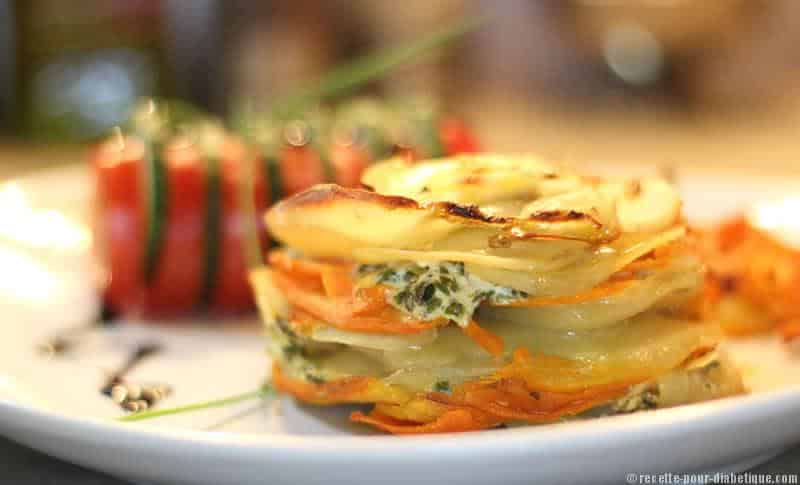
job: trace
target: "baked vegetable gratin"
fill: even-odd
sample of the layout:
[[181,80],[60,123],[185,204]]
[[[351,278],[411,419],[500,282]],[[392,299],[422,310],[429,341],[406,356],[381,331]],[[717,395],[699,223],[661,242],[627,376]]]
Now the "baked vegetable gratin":
[[673,188],[657,177],[621,182],[581,176],[531,156],[479,155],[418,162],[391,160],[371,166],[363,175],[364,190],[322,184],[282,201],[268,212],[265,220],[274,237],[286,246],[269,253],[269,266],[250,275],[267,333],[275,387],[305,402],[317,404],[373,403],[371,413],[353,412],[351,419],[394,433],[420,433],[476,430],[521,423],[548,423],[576,415],[628,412],[702,401],[743,392],[740,375],[716,349],[716,326],[696,320],[694,309],[703,280],[702,266],[691,251],[681,213],[681,201]]

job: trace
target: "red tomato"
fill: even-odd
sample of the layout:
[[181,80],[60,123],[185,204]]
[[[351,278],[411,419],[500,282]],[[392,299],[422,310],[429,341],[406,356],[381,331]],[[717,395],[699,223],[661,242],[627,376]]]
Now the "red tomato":
[[480,151],[480,146],[478,141],[467,125],[461,120],[454,118],[446,118],[440,123],[439,132],[443,147],[446,155],[451,155],[461,153],[475,153]]
[[321,159],[315,150],[310,145],[296,146],[286,144],[282,150],[280,162],[280,171],[283,183],[284,196],[288,196],[301,191],[313,185],[321,182],[325,180],[325,171]]
[[[244,253],[245,220],[246,214],[240,203],[239,176],[243,163],[249,163],[243,143],[232,138],[227,141],[219,164],[219,233],[211,234],[207,225],[207,213],[209,200],[207,162],[195,145],[178,138],[167,144],[163,152],[167,187],[164,225],[159,254],[152,280],[148,286],[144,277],[144,263],[146,242],[149,226],[147,200],[149,188],[145,162],[145,148],[137,138],[127,138],[124,144],[114,140],[103,143],[94,150],[91,157],[97,180],[97,198],[95,228],[95,245],[106,264],[110,276],[105,292],[106,301],[112,310],[128,316],[167,317],[190,313],[206,304],[214,311],[229,313],[251,310],[253,306]],[[202,301],[206,274],[206,246],[213,237],[218,245],[213,282],[209,302]],[[263,168],[258,168],[254,184],[256,214],[263,214],[268,205],[269,187]],[[263,222],[259,216],[257,226],[263,250],[268,240]]]
[[143,264],[146,234],[143,161],[145,154],[143,143],[131,138],[119,139],[114,138],[100,144],[90,155],[96,181],[96,193],[94,230],[95,234],[94,241],[95,250],[105,265],[109,276],[105,293],[105,302],[114,311],[128,314],[140,312],[144,305]]
[[420,153],[419,155],[418,150],[410,146],[404,145],[398,145],[393,149],[392,157],[398,157],[403,159],[408,162],[415,162],[421,159]]
[[[219,240],[219,257],[212,309],[222,312],[233,312],[250,309],[253,305],[253,295],[247,279],[247,262],[245,258],[245,239],[248,225],[246,219],[247,213],[240,202],[240,192],[239,179],[243,171],[242,163],[249,163],[245,147],[237,141],[229,139],[220,166],[220,174],[222,178],[221,191],[221,220]],[[264,193],[264,189],[257,188],[264,183],[256,181],[256,192]]]
[[335,182],[340,185],[347,187],[358,187],[360,184],[361,175],[371,161],[370,155],[367,149],[361,145],[353,143],[334,143],[330,152],[332,166],[335,172]]
[[207,233],[206,225],[207,189],[207,175],[205,161],[196,146],[184,138],[176,138],[168,143],[163,151],[167,179],[166,210],[159,255],[153,278],[149,285],[146,313],[156,316],[169,316],[185,313],[198,305],[204,282],[206,238],[214,236]]

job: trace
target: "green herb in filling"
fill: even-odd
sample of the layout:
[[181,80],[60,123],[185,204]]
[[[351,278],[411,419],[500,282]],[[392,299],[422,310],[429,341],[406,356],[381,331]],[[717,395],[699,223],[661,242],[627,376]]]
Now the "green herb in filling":
[[360,265],[356,273],[367,281],[366,285],[386,285],[390,290],[390,304],[420,320],[449,319],[462,326],[466,326],[479,305],[485,301],[496,303],[506,303],[528,297],[526,293],[515,289],[494,285],[467,273],[463,263],[457,262],[425,263],[413,263],[376,264]]
[[450,386],[449,381],[445,380],[439,380],[434,384],[433,389],[436,392],[450,392]]
[[313,361],[309,360],[310,356],[304,338],[293,330],[289,322],[279,317],[274,320],[274,324],[267,327],[270,345],[269,344],[270,353],[279,360],[289,374],[302,378],[313,383],[320,383],[325,381],[319,374],[319,370]]

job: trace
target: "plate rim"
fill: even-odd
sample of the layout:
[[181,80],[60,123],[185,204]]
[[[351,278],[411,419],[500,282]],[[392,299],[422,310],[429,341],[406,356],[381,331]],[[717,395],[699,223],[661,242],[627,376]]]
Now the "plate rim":
[[[64,414],[7,399],[0,399],[0,421],[8,419],[32,419],[43,425],[50,424],[66,429],[77,430],[102,436],[111,434],[137,440],[157,440],[162,444],[191,444],[209,447],[224,446],[242,451],[253,450],[297,453],[323,450],[351,456],[357,452],[361,458],[377,457],[412,445],[421,453],[434,450],[438,453],[462,453],[465,446],[474,452],[489,452],[493,450],[521,447],[530,448],[558,443],[593,442],[596,438],[624,430],[627,442],[640,434],[653,432],[678,434],[709,431],[721,426],[737,426],[767,418],[794,412],[800,414],[800,385],[785,388],[710,401],[624,415],[608,416],[540,425],[474,432],[408,436],[378,435],[296,435],[277,433],[248,434],[222,431],[208,431],[154,426],[155,421],[145,423],[126,423],[105,419]],[[276,399],[291,399],[285,395]]]

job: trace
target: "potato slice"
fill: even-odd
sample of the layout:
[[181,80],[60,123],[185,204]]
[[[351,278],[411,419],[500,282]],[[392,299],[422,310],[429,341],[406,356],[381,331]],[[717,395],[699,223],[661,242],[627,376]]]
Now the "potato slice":
[[576,190],[585,184],[584,180],[575,174],[546,163],[534,155],[502,156],[487,154],[477,155],[463,155],[450,158],[417,162],[395,159],[368,167],[362,177],[362,182],[381,194],[407,197],[422,202],[446,201],[461,204],[472,204],[482,206],[491,202],[519,199],[527,200]]
[[350,258],[356,248],[386,248],[424,250],[458,230],[490,231],[485,245],[489,246],[493,238],[503,238],[509,241],[528,241],[538,239],[576,241],[599,243],[611,241],[618,236],[614,221],[603,222],[601,213],[592,214],[575,211],[544,211],[523,218],[490,216],[474,206],[465,206],[447,202],[438,202],[421,204],[414,200],[397,196],[388,196],[357,189],[346,189],[333,185],[319,185],[277,204],[266,214],[266,222],[274,237],[291,247],[312,256]]
[[654,232],[673,225],[679,220],[682,206],[680,198],[674,188],[664,180],[656,178],[649,178],[624,182],[609,183],[600,187],[601,191],[616,199],[617,206],[616,210],[620,225],[623,232]]

